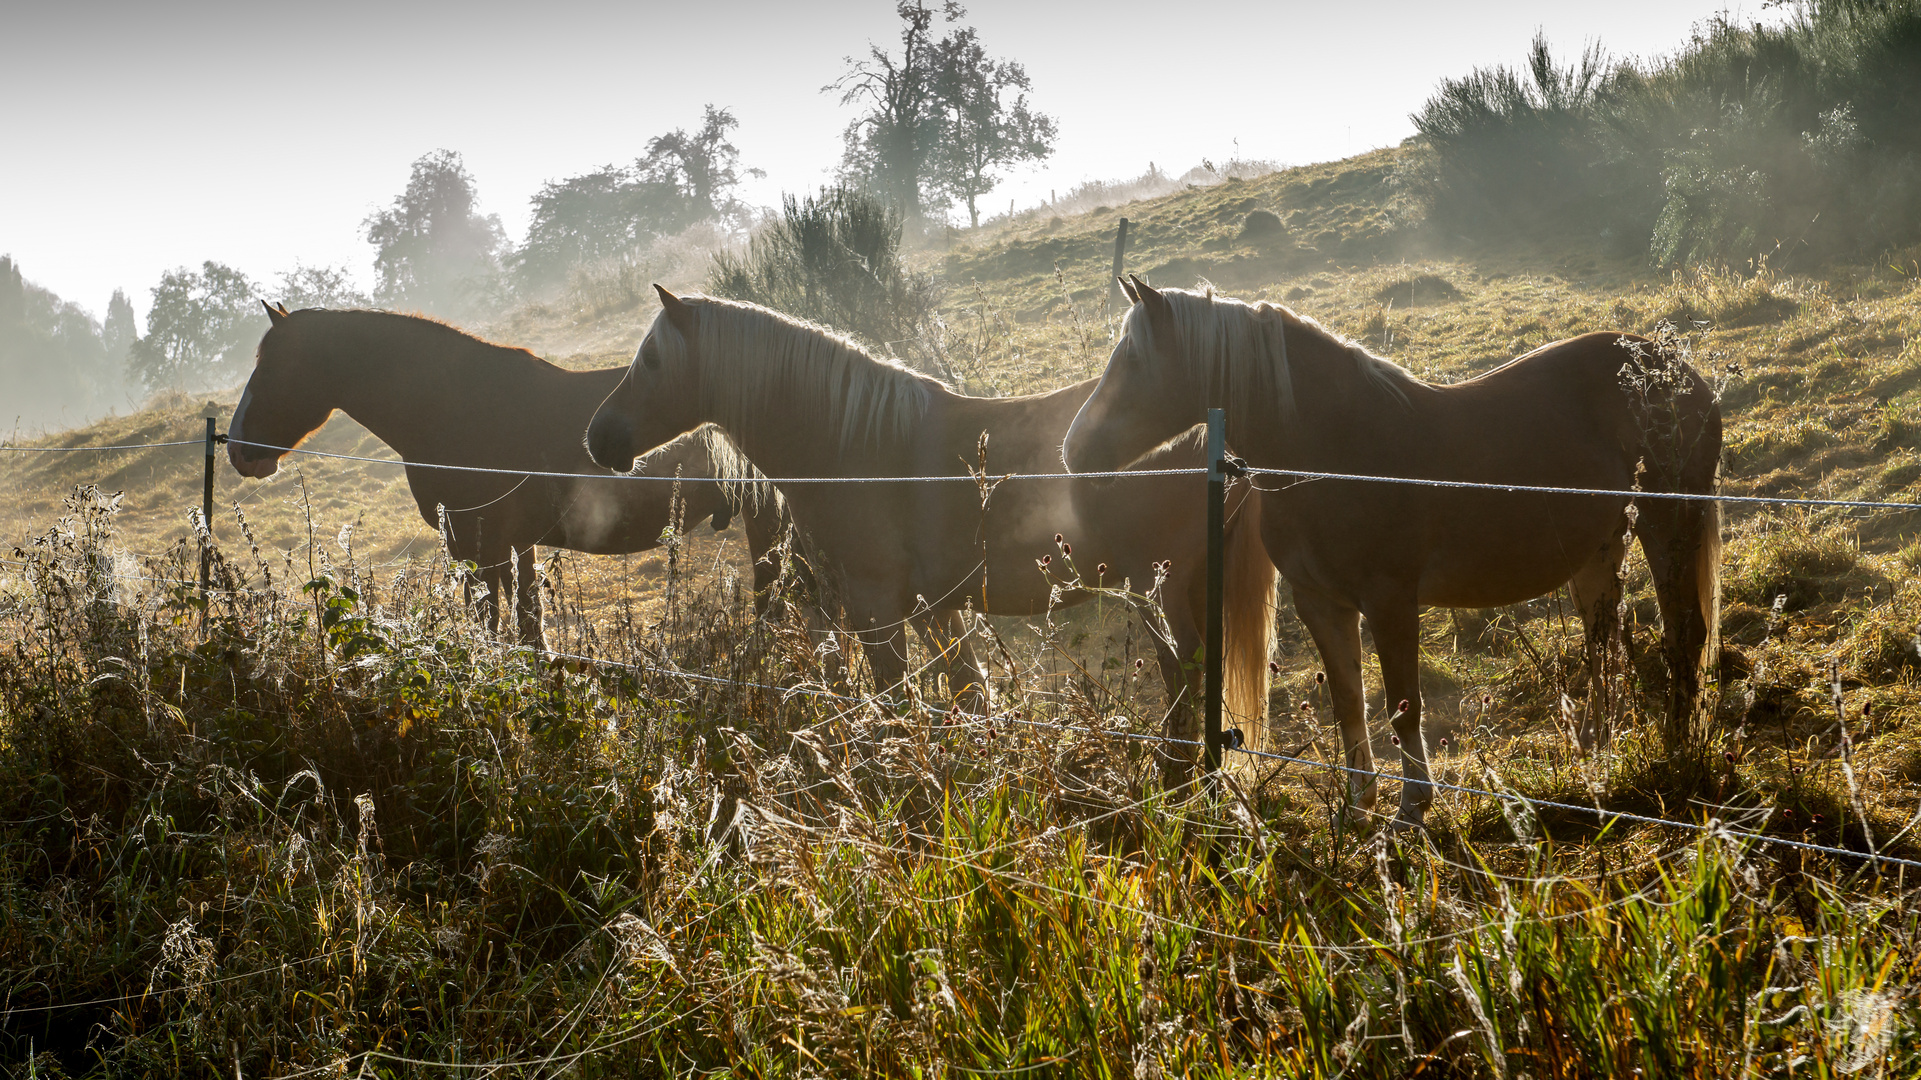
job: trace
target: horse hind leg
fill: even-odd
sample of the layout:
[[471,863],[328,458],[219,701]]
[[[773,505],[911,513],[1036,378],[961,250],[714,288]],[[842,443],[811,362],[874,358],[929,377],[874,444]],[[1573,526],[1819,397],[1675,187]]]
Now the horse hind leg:
[[1363,677],[1359,611],[1317,591],[1295,585],[1293,593],[1296,612],[1308,630],[1323,661],[1329,695],[1342,740],[1349,811],[1358,818],[1371,813],[1377,802],[1379,782],[1367,729],[1365,687]]
[[1623,585],[1620,569],[1625,553],[1626,533],[1623,527],[1568,582],[1571,599],[1580,616],[1585,631],[1585,654],[1589,677],[1587,701],[1574,737],[1584,752],[1605,745],[1611,737],[1611,723],[1616,704],[1614,692],[1624,659],[1622,640],[1622,607]]
[[1391,725],[1399,744],[1403,779],[1396,828],[1420,828],[1434,797],[1422,722],[1423,711],[1419,683],[1419,628],[1418,607],[1411,596],[1381,605],[1370,605],[1365,612],[1378,651],[1386,698],[1393,710]]

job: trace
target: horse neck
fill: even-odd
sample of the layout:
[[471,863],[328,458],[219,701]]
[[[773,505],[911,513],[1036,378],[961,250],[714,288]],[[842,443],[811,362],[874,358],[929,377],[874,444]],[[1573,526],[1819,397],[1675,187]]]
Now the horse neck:
[[1348,346],[1312,325],[1290,319],[1287,325],[1288,375],[1295,405],[1290,416],[1281,414],[1276,396],[1228,395],[1227,413],[1228,429],[1236,453],[1259,466],[1287,467],[1301,463],[1305,457],[1318,457],[1330,447],[1367,433],[1391,431],[1401,406],[1390,400],[1356,362]]
[[444,448],[450,434],[488,427],[471,414],[474,389],[483,386],[489,396],[513,395],[516,391],[493,371],[482,373],[457,361],[454,353],[490,347],[476,342],[423,340],[410,326],[400,333],[385,332],[378,324],[363,324],[339,335],[333,342],[320,346],[328,367],[328,393],[334,407],[347,414],[407,460],[418,460]]

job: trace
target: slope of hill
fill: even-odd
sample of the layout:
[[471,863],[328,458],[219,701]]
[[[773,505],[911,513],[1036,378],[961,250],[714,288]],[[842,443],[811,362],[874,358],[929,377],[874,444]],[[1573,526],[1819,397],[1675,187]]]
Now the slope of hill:
[[[7,692],[39,711],[15,732],[77,795],[21,764],[0,781],[24,821],[44,812],[61,871],[22,858],[0,932],[73,1001],[124,995],[169,979],[178,999],[87,1019],[159,1061],[165,1036],[225,1053],[270,1030],[249,1070],[477,1053],[514,1061],[562,1042],[606,1062],[612,1030],[664,1061],[834,1073],[1106,1067],[1119,1060],[1222,1073],[1402,1075],[1420,1054],[1446,1074],[1507,1074],[1510,1053],[1553,1073],[1729,1074],[1755,1063],[1914,1064],[1916,956],[1900,883],[1840,860],[1619,823],[1598,839],[1591,816],[1451,792],[1435,810],[1425,843],[1356,837],[1330,775],[1276,766],[1194,799],[1159,789],[1140,745],[1013,726],[1041,713],[1085,727],[1160,715],[1125,621],[1085,607],[1026,624],[1001,619],[1008,708],[983,725],[820,697],[839,657],[790,624],[755,624],[723,585],[666,612],[663,557],[564,561],[559,641],[744,681],[728,687],[641,670],[538,663],[480,640],[432,578],[434,546],[392,465],[307,459],[265,484],[218,474],[219,505],[239,504],[270,564],[335,571],[309,599],[238,598],[209,626],[187,596],[152,600],[155,662],[136,679],[107,664],[90,683],[108,734],[60,735],[53,647],[22,630]],[[947,280],[946,356],[970,391],[1013,394],[1098,373],[1118,316],[1107,285],[1118,218],[1129,219],[1128,271],[1290,305],[1433,381],[1463,380],[1545,342],[1592,329],[1679,326],[1695,361],[1724,388],[1726,493],[1921,502],[1921,250],[1789,275],[1763,266],[1660,274],[1583,236],[1511,246],[1431,235],[1398,182],[1408,147],[1063,218],[1035,214],[922,254]],[[1566,729],[1583,690],[1580,631],[1564,599],[1423,616],[1424,695],[1441,779],[1853,848],[1912,855],[1921,796],[1921,512],[1728,506],[1723,647],[1706,749],[1670,759],[1652,732],[1662,684],[1656,612],[1643,567],[1630,562],[1627,623],[1637,689],[1606,754],[1577,754]],[[45,534],[74,483],[126,490],[117,563],[177,543],[199,498],[200,448],[0,456],[6,538]],[[508,312],[491,331],[577,365],[623,363],[651,312],[639,303],[592,313]],[[1312,646],[1284,612],[1270,746],[1335,758]],[[124,817],[126,850],[191,852],[200,870],[144,878],[141,919],[60,917],[68,890],[122,880],[100,837]],[[43,442],[47,446],[199,439],[201,415],[231,413],[232,397],[175,400]],[[0,567],[0,617],[27,628],[52,593]],[[681,551],[698,584],[739,574],[733,534]],[[339,416],[309,446],[378,459],[391,454]],[[324,999],[285,964],[291,955],[352,993]],[[362,574],[382,581],[382,613],[337,589]],[[91,753],[151,786],[74,768]],[[126,731],[171,747],[164,767]],[[84,604],[65,616],[108,636]],[[459,987],[454,1008],[424,986]],[[232,551],[232,510],[215,522]]]

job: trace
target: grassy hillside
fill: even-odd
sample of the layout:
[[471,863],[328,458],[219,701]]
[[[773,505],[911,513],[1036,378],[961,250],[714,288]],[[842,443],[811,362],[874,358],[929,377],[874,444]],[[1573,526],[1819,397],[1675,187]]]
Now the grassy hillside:
[[[1596,837],[1593,817],[1444,794],[1424,836],[1399,843],[1340,821],[1338,783],[1302,767],[1242,769],[1225,789],[1164,792],[1140,743],[1022,726],[1021,719],[1152,730],[1162,703],[1132,665],[1141,638],[1109,610],[1002,622],[1006,712],[985,724],[767,689],[830,686],[833,664],[796,625],[755,623],[726,581],[738,532],[682,552],[669,605],[661,556],[562,561],[554,636],[572,649],[757,683],[729,688],[656,672],[534,661],[480,635],[391,467],[310,459],[265,484],[219,474],[223,557],[235,580],[277,584],[203,603],[149,580],[98,604],[102,564],[141,579],[190,577],[192,560],[164,558],[200,497],[198,446],[107,455],[0,455],[5,537],[22,546],[0,570],[0,943],[10,1012],[0,1016],[0,1059],[77,1072],[422,1072],[452,1061],[592,1073],[1164,1075],[1676,1075],[1916,1073],[1921,952],[1906,878],[1842,859],[1622,823]],[[920,253],[947,281],[947,356],[971,391],[1013,394],[1098,373],[1118,310],[1105,305],[1116,220],[1130,219],[1129,271],[1287,303],[1436,382],[1463,379],[1542,343],[1590,329],[1680,326],[1698,364],[1726,384],[1725,492],[1921,501],[1921,250],[1789,277],[1758,268],[1664,272],[1579,239],[1484,245],[1424,227],[1399,182],[1417,149],[1401,148],[1072,216],[1030,215]],[[1660,687],[1657,617],[1644,570],[1630,564],[1630,645],[1640,686],[1607,753],[1575,754],[1564,721],[1582,693],[1579,627],[1561,596],[1503,609],[1425,614],[1424,689],[1439,775],[1450,782],[1911,856],[1921,799],[1921,515],[1730,508],[1715,736],[1699,754],[1669,759],[1651,723]],[[510,312],[488,331],[574,365],[623,363],[651,313],[634,296],[588,312]],[[1285,616],[1269,745],[1336,757],[1312,647]],[[169,400],[49,444],[198,439],[205,401]],[[384,457],[367,433],[338,416],[311,446]],[[77,482],[128,492],[117,512],[62,501]],[[235,543],[237,501],[262,551]]]

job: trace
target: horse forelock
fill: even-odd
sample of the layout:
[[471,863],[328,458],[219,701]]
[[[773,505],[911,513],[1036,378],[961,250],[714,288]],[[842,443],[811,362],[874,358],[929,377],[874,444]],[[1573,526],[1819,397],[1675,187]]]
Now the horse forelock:
[[[696,314],[702,414],[734,434],[773,424],[790,424],[794,415],[822,415],[843,452],[861,445],[881,447],[905,443],[928,408],[940,382],[891,361],[872,356],[852,340],[829,329],[745,302],[695,295],[682,298]],[[677,330],[661,339],[662,346],[686,348]],[[655,330],[672,325],[664,318],[657,322]]]

